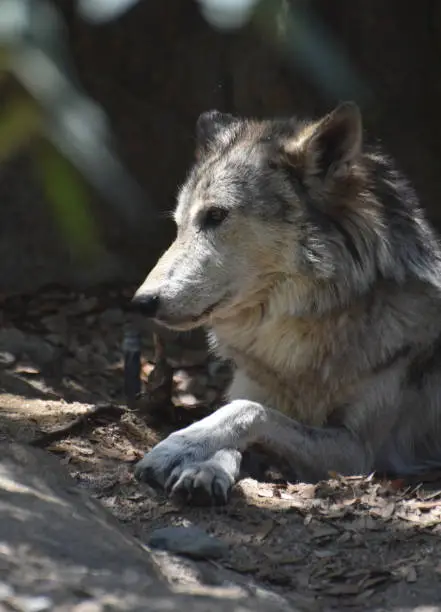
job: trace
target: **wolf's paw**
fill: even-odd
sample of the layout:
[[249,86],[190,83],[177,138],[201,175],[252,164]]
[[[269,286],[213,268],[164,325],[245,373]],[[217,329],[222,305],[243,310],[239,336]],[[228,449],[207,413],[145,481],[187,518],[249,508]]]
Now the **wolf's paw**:
[[225,505],[228,501],[230,492],[234,482],[233,478],[220,464],[215,458],[201,462],[197,462],[184,466],[178,466],[172,472],[166,483],[165,488],[168,494],[171,496],[191,504],[204,506],[211,505]]
[[196,461],[207,459],[203,451],[203,447],[196,443],[191,443],[184,435],[175,433],[159,443],[136,464],[134,472],[137,479],[148,483],[153,486],[158,486],[164,488],[171,474],[176,470]]
[[231,488],[234,483],[234,479],[220,464],[215,458],[207,457],[207,447],[184,434],[172,434],[156,446],[135,465],[135,476],[138,480],[146,482],[152,486],[164,488],[167,494],[191,504],[198,505],[218,505],[227,503]]

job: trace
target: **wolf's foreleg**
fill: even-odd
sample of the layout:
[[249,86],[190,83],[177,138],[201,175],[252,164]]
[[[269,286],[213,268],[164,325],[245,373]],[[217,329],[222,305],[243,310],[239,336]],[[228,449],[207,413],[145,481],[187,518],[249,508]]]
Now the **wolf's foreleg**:
[[194,503],[226,503],[231,489],[239,476],[243,450],[248,446],[248,440],[252,438],[253,421],[256,417],[254,407],[261,407],[251,402],[237,401],[224,407],[202,420],[172,434],[156,446],[136,465],[135,472],[136,477],[152,484],[158,484],[169,493],[183,498]]
[[136,465],[137,478],[160,484],[171,494],[183,496],[186,500],[198,503],[216,502],[223,503],[227,501],[229,492],[239,475],[242,454],[250,445],[255,444],[279,456],[292,467],[294,473],[303,480],[318,479],[327,476],[329,469],[345,474],[365,472],[371,468],[372,456],[368,446],[346,428],[308,427],[258,403],[245,400],[235,400],[201,421],[174,433],[160,443]]

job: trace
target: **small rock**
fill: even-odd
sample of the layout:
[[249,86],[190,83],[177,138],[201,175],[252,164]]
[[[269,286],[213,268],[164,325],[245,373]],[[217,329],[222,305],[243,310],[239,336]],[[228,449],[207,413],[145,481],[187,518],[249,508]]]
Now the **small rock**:
[[68,327],[66,317],[62,314],[57,314],[44,317],[42,320],[43,325],[47,328],[49,332],[59,335],[66,335]]
[[76,302],[69,304],[66,309],[66,313],[70,315],[84,314],[89,312],[97,308],[99,304],[98,298],[93,296],[88,298],[82,295]]
[[106,355],[108,351],[108,347],[104,341],[101,337],[97,336],[98,337],[93,338],[92,343],[93,348],[97,351],[96,352],[102,355]]
[[0,582],[0,601],[3,601],[13,596],[14,593],[14,589],[9,585],[4,582]]
[[66,358],[63,363],[63,371],[65,375],[70,376],[74,376],[79,374],[84,371],[84,365],[75,359],[71,358]]
[[5,368],[11,366],[15,363],[16,359],[16,358],[12,353],[5,351],[1,351],[0,354],[0,368]]
[[411,583],[413,583],[417,581],[417,575],[416,571],[414,567],[408,567],[406,573],[405,578],[406,582]]
[[168,527],[156,530],[152,532],[148,540],[148,544],[153,548],[164,550],[188,556],[195,559],[212,559],[224,556],[228,550],[228,545],[208,534],[203,530],[197,527],[190,526],[188,527]]
[[84,364],[88,363],[89,359],[89,352],[88,348],[80,346],[78,346],[75,351],[75,358],[77,359],[79,363]]
[[60,334],[55,333],[51,333],[47,335],[46,336],[46,340],[52,344],[58,347],[61,347],[66,345],[66,337]]
[[99,354],[95,354],[91,356],[90,363],[92,369],[97,370],[105,370],[109,367],[109,363],[107,359],[103,356]]
[[52,609],[53,603],[51,599],[47,597],[41,596],[29,596],[27,597],[15,597],[11,603],[13,603],[13,609],[18,610],[21,612],[43,612]]
[[0,351],[4,352],[8,352],[12,354],[17,358],[23,355],[27,355],[31,361],[41,365],[51,362],[55,357],[55,348],[39,336],[30,334],[25,334],[21,331],[13,327],[0,329]]

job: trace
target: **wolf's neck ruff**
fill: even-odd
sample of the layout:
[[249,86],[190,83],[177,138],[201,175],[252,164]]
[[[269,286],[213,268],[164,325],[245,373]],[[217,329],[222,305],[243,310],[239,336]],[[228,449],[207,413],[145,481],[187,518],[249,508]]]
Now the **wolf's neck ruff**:
[[[395,366],[398,361],[409,361],[418,348],[439,335],[441,327],[437,314],[440,308],[440,300],[437,288],[423,295],[424,283],[415,279],[402,284],[395,281],[380,280],[364,295],[355,295],[351,304],[341,304],[319,314],[312,312],[307,316],[297,316],[291,309],[290,295],[292,288],[287,280],[285,288],[279,283],[275,305],[271,303],[271,294],[263,308],[258,304],[238,312],[237,316],[217,322],[213,325],[212,344],[222,356],[231,359],[251,383],[241,387],[233,385],[231,399],[244,399],[244,394],[251,399],[265,403],[271,401],[272,406],[309,425],[322,425],[332,420],[335,412],[341,412],[341,405],[349,406],[367,380],[382,371]],[[427,313],[427,323],[422,327],[419,311],[414,308],[417,303]]]

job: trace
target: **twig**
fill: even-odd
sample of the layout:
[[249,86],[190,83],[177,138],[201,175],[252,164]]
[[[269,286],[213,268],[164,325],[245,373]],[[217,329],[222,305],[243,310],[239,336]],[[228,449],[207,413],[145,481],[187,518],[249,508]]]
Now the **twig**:
[[165,347],[162,339],[157,333],[153,333],[153,340],[155,359],[156,364],[161,364],[166,363],[165,352]]
[[174,405],[172,397],[173,393],[173,379],[174,369],[168,361],[163,338],[158,333],[153,333],[154,357],[154,366],[148,377],[142,393],[137,396],[133,403],[133,407],[149,425],[159,425],[186,426],[206,416],[209,412],[206,408],[199,408],[190,410]]
[[172,400],[173,380],[173,369],[166,359],[163,341],[159,335],[155,333],[153,335],[155,365],[149,376],[145,386],[144,391],[136,402],[136,406],[140,413],[149,419],[153,418],[155,420],[159,417],[161,421],[170,421],[172,424],[175,420],[174,407]]
[[43,448],[54,442],[64,439],[69,436],[84,431],[85,428],[89,428],[95,424],[101,417],[110,417],[113,419],[118,420],[126,411],[123,407],[110,404],[103,404],[94,407],[88,412],[81,415],[69,424],[56,430],[45,433],[31,441],[29,444],[36,447]]

